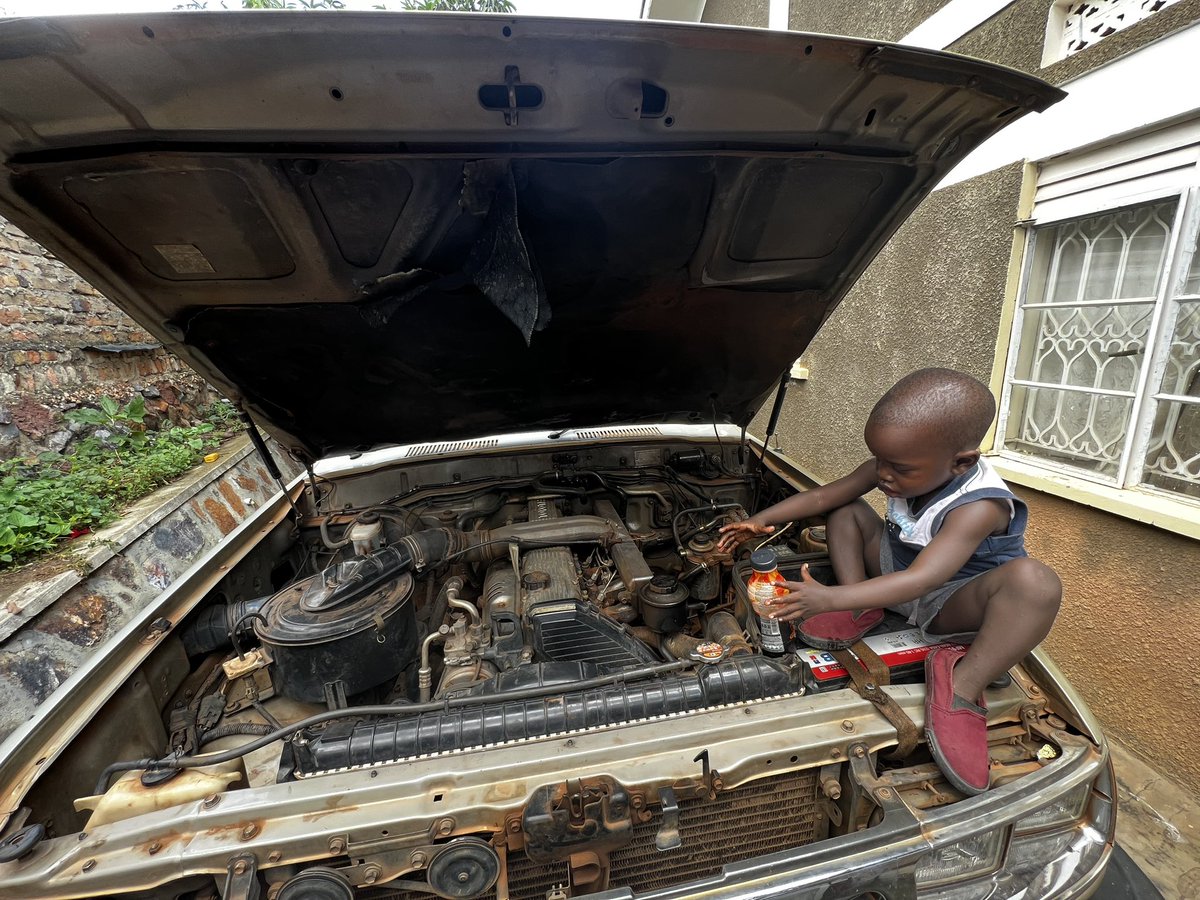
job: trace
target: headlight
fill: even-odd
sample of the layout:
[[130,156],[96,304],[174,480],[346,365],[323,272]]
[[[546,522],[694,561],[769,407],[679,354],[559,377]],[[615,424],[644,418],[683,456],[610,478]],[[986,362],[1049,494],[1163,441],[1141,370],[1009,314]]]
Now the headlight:
[[1015,823],[1016,831],[1018,835],[1033,831],[1049,829],[1072,823],[1081,817],[1092,787],[1090,783],[1083,783],[1070,790],[1048,805]]
[[1007,841],[1007,828],[998,828],[941,848],[925,856],[917,865],[916,880],[918,887],[925,888],[984,875],[998,868],[1001,862]]

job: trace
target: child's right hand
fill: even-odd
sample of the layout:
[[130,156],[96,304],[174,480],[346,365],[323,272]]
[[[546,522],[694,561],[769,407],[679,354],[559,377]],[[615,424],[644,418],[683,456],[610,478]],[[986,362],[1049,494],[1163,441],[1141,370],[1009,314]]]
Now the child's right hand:
[[758,524],[751,519],[741,521],[728,524],[718,529],[721,535],[716,548],[723,553],[758,535],[766,535],[775,532],[775,526]]

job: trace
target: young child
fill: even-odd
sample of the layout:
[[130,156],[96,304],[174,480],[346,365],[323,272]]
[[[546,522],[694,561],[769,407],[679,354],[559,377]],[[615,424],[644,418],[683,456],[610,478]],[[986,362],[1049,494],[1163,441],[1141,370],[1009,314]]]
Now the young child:
[[[793,496],[742,521],[722,528],[721,549],[774,531],[776,524],[825,515],[830,555],[838,585],[821,585],[803,568],[801,582],[787,582],[790,593],[775,600],[776,618],[797,621],[799,637],[811,646],[827,649],[847,648],[883,619],[885,607],[900,613],[930,637],[971,643],[966,651],[941,648],[927,657],[925,729],[931,752],[949,781],[968,794],[981,793],[990,785],[983,690],[1036,647],[1049,631],[1060,604],[1061,584],[1052,569],[1026,556],[1022,540],[1028,513],[977,449],[995,413],[995,403],[988,389],[974,378],[953,370],[930,367],[905,376],[878,401],[868,418],[863,437],[873,457],[839,480]],[[875,488],[888,496],[886,524],[861,497]]]

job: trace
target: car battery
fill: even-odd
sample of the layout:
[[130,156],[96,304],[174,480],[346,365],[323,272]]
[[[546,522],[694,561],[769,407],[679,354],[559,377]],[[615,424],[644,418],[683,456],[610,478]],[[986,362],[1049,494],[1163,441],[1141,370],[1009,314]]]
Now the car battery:
[[[889,612],[883,621],[862,640],[877,654],[889,670],[891,683],[919,683],[924,681],[924,661],[931,651],[940,647],[962,648],[962,644],[940,641],[923,637],[919,629],[909,625],[903,617]],[[816,693],[840,689],[848,686],[850,682],[849,674],[830,652],[799,645],[794,648],[797,659],[803,664],[802,679],[807,693]]]

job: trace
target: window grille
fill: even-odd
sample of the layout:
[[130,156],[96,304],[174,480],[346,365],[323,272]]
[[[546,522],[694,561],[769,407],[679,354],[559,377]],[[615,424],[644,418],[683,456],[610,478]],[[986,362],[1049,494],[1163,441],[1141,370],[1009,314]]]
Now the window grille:
[[1140,486],[1178,496],[1200,497],[1200,253],[1196,252],[1200,198],[1195,187],[1180,194],[1037,228],[1031,233],[1030,260],[1017,317],[1001,433],[1002,449],[1070,469],[1097,481],[1127,488]]
[[1176,0],[1069,0],[1055,4],[1051,10],[1051,18],[1047,33],[1047,52],[1043,65],[1079,52],[1177,2]]

